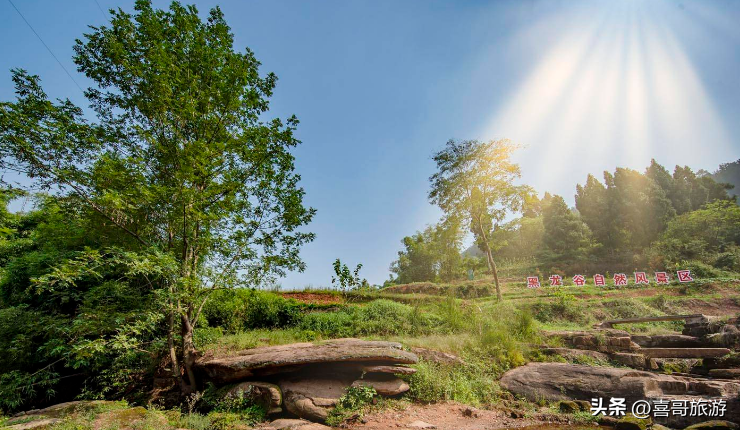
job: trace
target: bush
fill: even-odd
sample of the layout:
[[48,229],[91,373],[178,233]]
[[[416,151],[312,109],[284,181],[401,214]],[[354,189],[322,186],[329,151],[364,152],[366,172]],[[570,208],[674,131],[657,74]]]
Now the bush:
[[205,327],[201,328],[195,328],[194,331],[193,341],[197,349],[201,349],[205,346],[213,343],[222,337],[223,337],[223,329],[220,327]]
[[366,386],[361,386],[357,387],[349,387],[344,395],[341,396],[336,407],[331,410],[327,419],[327,424],[333,427],[339,426],[344,420],[351,416],[357,415],[360,418],[362,414],[362,409],[370,403],[377,393],[374,388]]
[[586,314],[581,308],[580,304],[576,300],[575,296],[562,290],[558,289],[550,294],[551,298],[547,301],[539,301],[533,304],[531,308],[531,312],[537,320],[546,323],[557,321],[566,321],[580,323],[586,323],[588,318]]
[[412,328],[411,320],[412,312],[412,307],[404,304],[385,299],[379,299],[371,302],[358,310],[359,318],[357,319],[356,330],[357,334],[368,335],[372,334],[379,335],[396,335],[411,332]]
[[326,337],[351,337],[356,335],[355,330],[355,326],[356,314],[353,307],[334,312],[313,312],[305,315],[300,325],[301,330],[309,331],[320,334]]
[[426,332],[433,326],[439,325],[440,321],[433,316],[423,313],[420,308],[411,306],[385,299],[379,299],[370,302],[364,306],[350,306],[335,312],[314,312],[304,315],[300,325],[301,329],[321,334],[325,337],[346,337],[370,335],[379,335],[384,336]]
[[221,327],[230,332],[260,328],[279,328],[297,325],[303,317],[301,305],[293,299],[286,299],[275,293],[249,289],[216,291],[204,305],[203,317],[209,327]]

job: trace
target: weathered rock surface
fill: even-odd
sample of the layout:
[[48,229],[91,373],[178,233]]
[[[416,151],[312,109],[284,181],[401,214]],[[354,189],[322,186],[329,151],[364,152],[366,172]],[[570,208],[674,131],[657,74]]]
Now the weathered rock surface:
[[404,351],[399,343],[380,341],[365,341],[357,339],[338,339],[319,343],[304,343],[256,348],[239,352],[235,356],[202,358],[196,362],[196,367],[200,373],[208,379],[221,383],[233,382],[247,379],[257,376],[268,375],[285,372],[287,370],[297,370],[305,365],[315,363],[368,362],[376,364],[410,364],[418,362],[417,356],[410,352]]
[[651,365],[649,359],[644,356],[640,354],[634,353],[627,353],[617,352],[609,355],[610,359],[615,362],[625,366],[637,369],[650,369]]
[[738,429],[738,424],[732,422],[721,420],[713,420],[711,421],[707,421],[700,423],[695,424],[688,427],[683,430],[733,430]]
[[654,358],[712,358],[721,357],[730,354],[731,350],[724,348],[642,348],[639,352],[647,357]]
[[399,378],[394,377],[392,378],[388,378],[367,376],[363,379],[357,380],[352,383],[352,387],[367,386],[374,388],[378,394],[385,396],[395,396],[403,393],[409,390],[409,385],[404,381]]
[[378,373],[395,374],[410,375],[416,373],[416,369],[408,367],[400,366],[376,365],[378,366],[363,366],[362,371],[366,373]]
[[108,405],[114,405],[117,403],[113,401],[95,400],[91,401],[85,400],[80,401],[73,401],[56,404],[42,409],[35,409],[22,412],[14,415],[14,417],[18,417],[30,415],[42,415],[50,417],[59,417],[71,414],[76,411],[82,411],[94,409]]
[[[544,399],[555,401],[576,399],[583,400],[594,398],[626,398],[628,405],[637,400],[656,398],[722,398],[727,401],[727,418],[733,421],[740,421],[740,402],[737,397],[740,392],[740,383],[732,381],[710,380],[706,379],[658,374],[630,369],[586,366],[561,363],[532,363],[510,370],[503,375],[500,382],[503,387],[532,401]],[[698,417],[680,417],[672,415],[660,423],[675,427],[681,427],[698,421]]]
[[17,424],[9,424],[3,427],[3,429],[8,430],[28,430],[35,429],[46,428],[60,421],[60,418],[45,418],[21,423]]
[[560,338],[567,345],[573,348],[591,350],[609,353],[614,352],[631,352],[640,349],[640,346],[632,342],[630,334],[625,331],[613,329],[599,329],[592,332],[586,331],[561,331],[549,332],[546,336]]
[[736,368],[732,369],[709,369],[709,376],[716,378],[731,379],[740,379],[740,369]]
[[632,335],[631,337],[633,341],[641,347],[646,348],[697,348],[714,346],[709,342],[700,338],[692,336],[688,336],[680,334],[665,334],[661,335],[654,335],[650,336],[644,335]]
[[352,380],[336,379],[302,378],[281,380],[278,384],[283,392],[283,405],[287,411],[295,415],[308,420],[321,422],[325,421],[328,415],[329,411],[335,407],[339,399],[344,393],[346,388],[351,385]]

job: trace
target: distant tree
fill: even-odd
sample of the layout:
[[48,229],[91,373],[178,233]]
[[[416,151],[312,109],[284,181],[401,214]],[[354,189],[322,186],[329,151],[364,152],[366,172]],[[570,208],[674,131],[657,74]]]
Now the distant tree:
[[719,200],[726,200],[731,199],[727,192],[733,187],[729,184],[719,183],[706,173],[700,176],[696,174],[687,166],[676,166],[673,175],[674,184],[673,201],[673,205],[677,214],[681,214],[691,211],[699,209],[706,204]]
[[435,265],[437,276],[441,281],[450,281],[461,276],[463,269],[463,259],[461,253],[462,240],[463,238],[460,219],[454,218],[446,218],[434,226],[432,232],[432,246],[433,254],[436,260]]
[[542,214],[536,217],[522,216],[502,225],[492,233],[492,241],[495,246],[494,250],[495,254],[501,258],[512,260],[535,257],[542,246],[544,234],[544,227],[542,221]]
[[613,219],[614,215],[609,209],[609,205],[606,187],[593,176],[589,174],[586,181],[585,185],[577,184],[575,199],[576,207],[580,214],[582,219],[591,230],[597,242],[601,244],[610,251],[616,248],[619,235],[615,228]]
[[402,284],[414,282],[434,281],[436,277],[435,265],[436,261],[432,247],[431,228],[427,228],[424,232],[416,232],[415,235],[403,237],[402,242],[404,249],[398,252],[398,259],[393,262],[390,267],[390,271],[396,275],[396,282]]
[[667,223],[676,214],[671,202],[660,187],[648,177],[634,170],[617,167],[607,192],[612,208],[615,212],[617,227],[625,236],[624,250],[637,250],[647,247],[664,229]]
[[591,233],[587,225],[583,223],[578,215],[570,210],[562,197],[555,195],[544,209],[543,214],[544,237],[543,242],[545,251],[544,255],[546,260],[553,262],[566,262],[573,263],[582,261],[588,256],[591,246]]
[[95,225],[103,246],[149,255],[164,255],[176,262],[177,272],[159,279],[155,287],[167,297],[164,307],[174,376],[180,379],[184,393],[197,388],[193,365],[196,357],[193,339],[194,328],[209,292],[241,283],[252,285],[290,270],[304,270],[298,250],[314,236],[298,230],[312,219],[314,211],[304,206],[291,151],[299,142],[293,134],[298,122],[296,118],[265,120],[276,79],[273,74],[259,75],[259,63],[250,50],[234,51],[234,39],[221,11],[215,7],[203,21],[195,7],[173,2],[169,10],[154,9],[148,0],[137,0],[134,14],[114,10],[108,26],[96,27],[74,46],[76,66],[96,85],[85,92],[98,121],[93,122],[68,100],[50,102],[37,77],[18,69],[12,73],[18,100],[0,104],[0,169],[24,173],[37,187],[55,190],[57,197],[77,206]]
[[431,202],[436,204],[449,216],[458,218],[463,221],[474,235],[477,246],[485,253],[490,270],[493,274],[497,297],[501,301],[501,295],[496,264],[493,257],[491,239],[495,226],[503,221],[509,212],[521,210],[524,195],[531,193],[530,187],[513,185],[514,180],[520,177],[520,167],[511,161],[511,155],[519,147],[508,140],[482,142],[474,140],[459,141],[449,140],[443,150],[434,154],[433,158],[437,166],[437,172],[430,177],[431,189],[429,196]]
[[398,252],[398,259],[391,264],[390,271],[396,275],[396,282],[403,283],[430,281],[449,281],[462,275],[463,267],[463,258],[460,251],[462,237],[459,220],[453,219],[446,219],[441,222],[432,226],[428,226],[424,231],[405,237],[402,241],[404,249]]
[[740,199],[736,198],[740,192],[740,158],[734,162],[721,164],[718,170],[712,174],[712,178],[719,183],[724,183],[732,185],[734,187],[727,193],[736,196],[735,201],[740,205]]

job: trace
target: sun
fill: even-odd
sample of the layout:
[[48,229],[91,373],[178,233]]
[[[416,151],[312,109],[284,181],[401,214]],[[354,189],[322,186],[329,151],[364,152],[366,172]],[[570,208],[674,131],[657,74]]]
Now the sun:
[[[692,4],[683,8],[669,1],[604,1],[587,3],[569,3],[556,15],[531,24],[531,32],[547,29],[557,37],[536,48],[541,54],[531,71],[511,93],[505,95],[505,100],[487,122],[482,135],[488,138],[506,137],[525,145],[527,149],[520,155],[525,177],[538,189],[547,189],[552,186],[553,177],[575,174],[583,181],[586,173],[612,169],[616,164],[643,169],[651,158],[661,158],[661,154],[685,157],[684,163],[696,160],[697,145],[701,142],[701,150],[731,152],[731,146],[720,117],[694,65],[677,36],[678,31],[700,32],[708,30],[691,19],[691,8],[706,7]],[[511,42],[515,45],[532,36],[525,31]]]

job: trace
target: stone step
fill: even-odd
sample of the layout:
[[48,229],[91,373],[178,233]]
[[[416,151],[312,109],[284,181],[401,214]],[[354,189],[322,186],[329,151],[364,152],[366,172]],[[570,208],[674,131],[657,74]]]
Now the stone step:
[[740,369],[735,368],[733,369],[709,369],[709,375],[712,377],[726,379],[740,379]]
[[730,354],[730,350],[726,348],[641,348],[638,352],[650,358],[712,358],[721,357],[725,355]]

